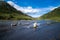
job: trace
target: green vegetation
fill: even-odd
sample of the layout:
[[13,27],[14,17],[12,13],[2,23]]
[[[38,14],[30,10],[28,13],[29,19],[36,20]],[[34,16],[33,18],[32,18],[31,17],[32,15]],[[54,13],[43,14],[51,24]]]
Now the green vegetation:
[[18,11],[13,7],[4,1],[0,1],[0,20],[32,20],[33,18],[32,17],[25,14],[20,11]]
[[48,13],[43,15],[44,16],[39,17],[39,19],[45,19],[57,21],[60,21],[60,7],[57,8],[52,11]]

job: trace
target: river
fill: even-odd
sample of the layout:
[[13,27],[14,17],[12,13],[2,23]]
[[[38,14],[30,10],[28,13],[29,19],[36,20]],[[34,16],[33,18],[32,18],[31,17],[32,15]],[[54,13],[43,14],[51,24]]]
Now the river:
[[[26,20],[12,21],[6,21],[8,20],[4,21],[0,21],[0,40],[60,40],[60,22],[57,22],[49,20],[30,20],[26,21]],[[33,28],[34,21],[35,22],[37,22],[38,27],[37,28]],[[16,26],[12,26],[11,24],[18,24]]]

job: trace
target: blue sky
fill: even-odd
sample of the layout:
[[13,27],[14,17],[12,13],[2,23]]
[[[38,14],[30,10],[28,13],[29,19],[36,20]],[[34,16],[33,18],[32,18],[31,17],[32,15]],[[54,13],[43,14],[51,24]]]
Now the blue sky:
[[44,14],[49,12],[50,11],[51,11],[60,6],[60,0],[5,0],[6,2],[13,6],[13,4],[16,9],[21,11],[33,17],[38,17],[43,15]]

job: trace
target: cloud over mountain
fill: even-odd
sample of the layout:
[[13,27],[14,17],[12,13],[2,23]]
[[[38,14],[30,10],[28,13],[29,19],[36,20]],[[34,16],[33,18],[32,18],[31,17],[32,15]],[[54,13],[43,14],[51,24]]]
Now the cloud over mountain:
[[58,7],[51,6],[43,8],[34,8],[31,6],[24,7],[20,6],[19,6],[13,2],[11,1],[7,1],[7,3],[8,3],[19,11],[21,11],[27,14],[31,15],[35,14],[36,15],[40,15],[40,16],[46,13],[55,9],[56,8]]

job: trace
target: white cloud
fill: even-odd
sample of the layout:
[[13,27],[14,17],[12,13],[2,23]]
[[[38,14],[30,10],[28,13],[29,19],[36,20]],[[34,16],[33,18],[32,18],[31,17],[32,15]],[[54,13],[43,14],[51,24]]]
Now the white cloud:
[[21,7],[22,9],[20,10],[26,13],[36,13],[42,11],[39,9],[35,9],[30,6],[26,7]]
[[35,9],[30,6],[26,7],[22,7],[17,5],[11,1],[6,2],[8,3],[12,6],[18,10],[19,10],[25,13],[36,13],[42,11],[39,9]]
[[12,6],[16,5],[11,1],[8,1],[6,2]]
[[17,5],[13,2],[11,1],[7,1],[7,3],[8,3],[19,11],[21,11],[30,15],[34,13],[36,14],[33,14],[38,16],[39,14],[40,16],[46,13],[55,9],[56,8],[58,7],[51,6],[43,8],[33,8],[32,6],[22,7]]

